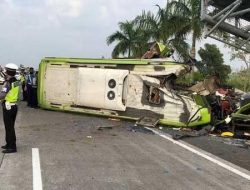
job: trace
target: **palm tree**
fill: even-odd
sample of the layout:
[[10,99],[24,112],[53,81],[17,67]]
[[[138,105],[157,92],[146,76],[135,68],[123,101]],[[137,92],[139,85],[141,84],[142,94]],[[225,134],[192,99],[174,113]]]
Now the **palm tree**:
[[146,33],[143,32],[140,28],[136,27],[136,26],[133,21],[128,21],[124,22],[119,22],[119,30],[107,37],[107,44],[109,45],[116,41],[118,42],[114,48],[112,52],[112,57],[115,58],[119,57],[120,54],[124,55],[127,54],[128,58],[141,56],[145,51],[145,44],[147,43],[148,39]]
[[200,19],[200,0],[173,0],[168,4],[169,8],[169,15],[170,13],[169,20],[170,25],[171,23],[170,29],[171,27],[174,33],[176,31],[181,37],[186,38],[191,32],[192,36],[191,55],[192,58],[195,58],[196,52],[196,43],[197,39],[200,39],[202,35],[202,31],[203,27],[202,23]]
[[173,27],[172,21],[172,17],[168,2],[167,0],[167,4],[165,8],[161,8],[159,5],[155,5],[158,7],[158,11],[156,15],[155,15],[150,11],[146,12],[144,11],[143,10],[141,15],[137,16],[134,21],[140,28],[149,33],[150,37],[149,39],[152,41],[156,41],[161,42],[167,45],[168,44],[174,48],[180,56],[186,60],[188,56],[189,45],[185,42],[185,35],[183,35]]
[[132,21],[120,22],[119,25],[120,31],[115,32],[107,38],[107,44],[109,45],[115,41],[118,41],[118,43],[115,47],[112,53],[112,57],[117,57],[121,54],[123,55],[128,54],[128,58],[132,56],[137,57],[143,54],[147,48],[147,42],[152,41],[156,41],[171,45],[179,54],[185,61],[189,56],[189,44],[185,41],[189,34],[192,34],[192,42],[191,57],[195,59],[196,45],[196,41],[201,38],[203,28],[199,17],[200,13],[200,0],[170,0],[170,2],[167,0],[167,4],[165,8],[161,8],[159,5],[155,5],[158,7],[158,11],[156,15],[149,11],[148,12],[144,11]]
[[147,11],[142,11],[141,15],[137,16],[134,21],[138,26],[139,27],[145,31],[147,31],[150,35],[151,40],[156,41],[162,41],[163,43],[167,43],[167,40],[169,36],[167,18],[167,13],[166,9],[161,8],[159,5],[155,5],[158,7],[158,11],[157,15],[154,15],[151,11],[145,12]]

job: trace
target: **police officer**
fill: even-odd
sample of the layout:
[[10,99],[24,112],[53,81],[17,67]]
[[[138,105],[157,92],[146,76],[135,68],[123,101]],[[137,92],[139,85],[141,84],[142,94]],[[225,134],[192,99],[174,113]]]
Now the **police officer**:
[[16,72],[18,68],[18,66],[13,63],[9,63],[5,66],[6,74],[6,78],[1,91],[0,94],[0,99],[2,102],[3,114],[3,118],[5,127],[6,135],[6,145],[2,146],[1,148],[6,150],[1,151],[4,153],[13,153],[17,151],[16,146],[16,136],[14,126],[16,118],[18,108],[17,107],[17,103],[19,95],[20,88],[19,87],[19,82],[15,77]]
[[27,100],[28,104],[26,104],[30,107],[34,107],[33,102],[34,92],[34,88],[33,90],[32,86],[34,83],[35,75],[34,70],[35,69],[31,67],[29,70],[29,74],[27,76],[27,81],[26,85],[27,89]]

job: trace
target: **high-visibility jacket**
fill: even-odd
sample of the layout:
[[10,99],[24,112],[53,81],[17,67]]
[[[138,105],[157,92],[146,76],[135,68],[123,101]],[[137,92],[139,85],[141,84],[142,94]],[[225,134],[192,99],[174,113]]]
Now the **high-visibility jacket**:
[[25,76],[21,74],[20,78],[20,82],[23,83],[25,82]]
[[11,103],[16,103],[18,101],[19,95],[20,90],[19,83],[20,82],[16,81],[11,83],[11,87],[9,91],[8,92],[5,97],[5,101]]

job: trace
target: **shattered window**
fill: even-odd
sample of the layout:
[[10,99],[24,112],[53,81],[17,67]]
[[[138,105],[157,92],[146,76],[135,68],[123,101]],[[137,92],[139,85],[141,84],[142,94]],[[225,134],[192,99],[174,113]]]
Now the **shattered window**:
[[149,102],[154,104],[158,104],[157,105],[161,103],[161,95],[162,97],[161,92],[158,88],[151,86],[150,87]]

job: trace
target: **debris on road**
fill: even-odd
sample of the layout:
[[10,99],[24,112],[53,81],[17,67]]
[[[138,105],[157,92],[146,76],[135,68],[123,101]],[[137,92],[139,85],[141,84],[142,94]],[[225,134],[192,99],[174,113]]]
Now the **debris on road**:
[[128,126],[126,127],[128,131],[135,132],[139,132],[147,134],[155,134],[150,130],[141,126],[133,125]]
[[97,130],[100,131],[109,130],[120,127],[123,125],[116,123],[108,125],[98,126],[94,127],[96,131]]
[[98,127],[97,130],[101,130],[110,129],[108,130],[113,129],[113,126],[100,126],[102,127]]
[[223,132],[222,134],[221,132],[221,137],[233,137],[234,135],[234,133],[230,132]]
[[241,139],[229,138],[222,138],[218,136],[211,136],[212,139],[222,143],[230,145],[235,146],[242,148],[244,148],[248,149],[250,145],[250,141],[245,139]]
[[147,117],[143,117],[139,119],[136,123],[136,125],[141,126],[150,127],[154,127],[152,128],[156,127],[157,123],[158,125],[159,119],[160,118]]
[[213,127],[214,126],[208,125],[199,130],[193,130],[191,129],[187,130],[184,128],[185,129],[176,130],[168,129],[164,129],[164,131],[168,133],[173,139],[178,140],[185,138],[192,137],[196,137],[208,135],[211,131],[212,131]]

